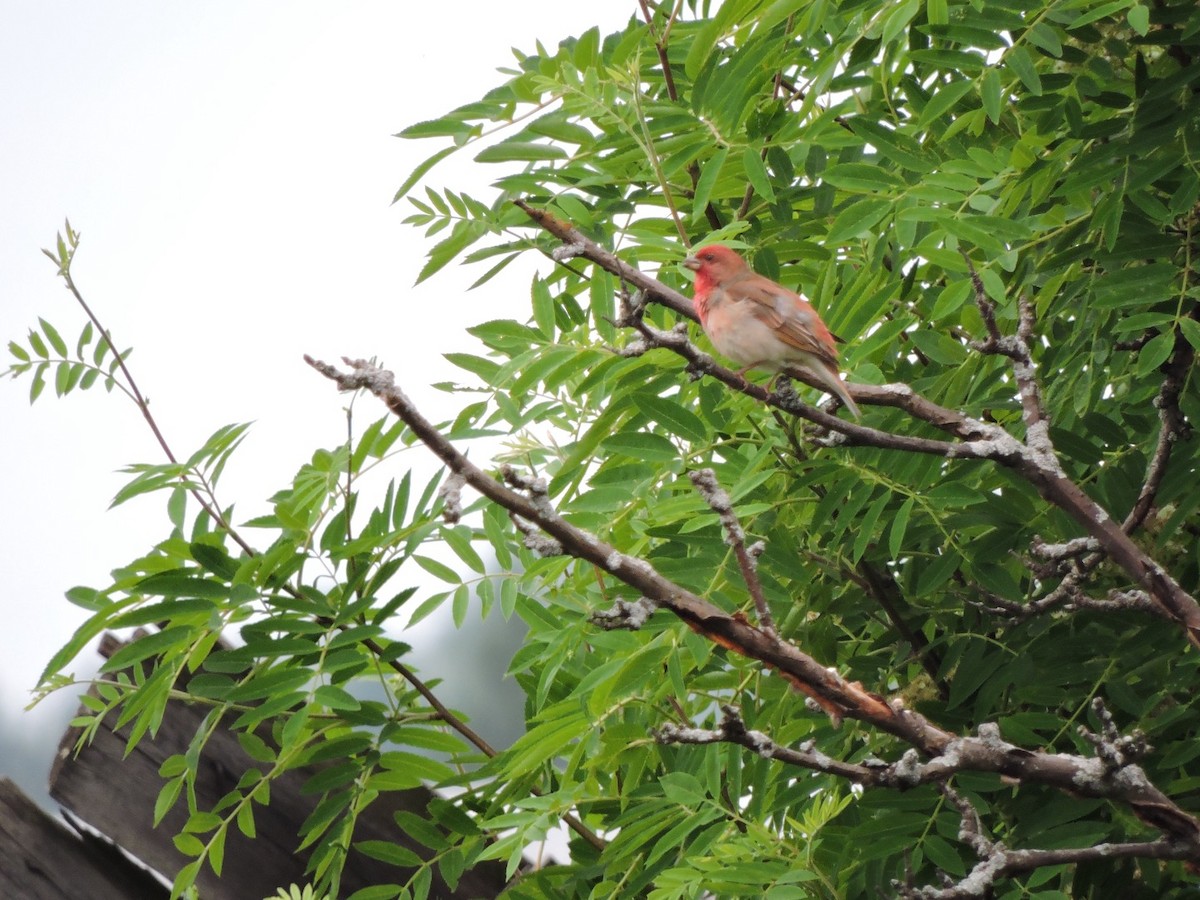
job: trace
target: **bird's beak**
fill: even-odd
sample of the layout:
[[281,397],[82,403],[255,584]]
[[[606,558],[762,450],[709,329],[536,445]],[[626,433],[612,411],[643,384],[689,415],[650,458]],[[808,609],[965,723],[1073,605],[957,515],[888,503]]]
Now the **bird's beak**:
[[699,258],[694,256],[688,256],[680,263],[684,267],[695,271],[701,269],[701,262]]

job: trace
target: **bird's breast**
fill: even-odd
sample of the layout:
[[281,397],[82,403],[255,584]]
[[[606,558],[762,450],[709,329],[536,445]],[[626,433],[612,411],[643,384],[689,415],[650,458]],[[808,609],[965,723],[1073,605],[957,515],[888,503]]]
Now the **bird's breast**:
[[710,303],[706,317],[703,321],[704,327],[717,352],[740,365],[753,365],[758,368],[770,369],[784,357],[788,356],[788,349],[769,326],[753,313],[751,305],[733,301],[726,297],[723,302]]

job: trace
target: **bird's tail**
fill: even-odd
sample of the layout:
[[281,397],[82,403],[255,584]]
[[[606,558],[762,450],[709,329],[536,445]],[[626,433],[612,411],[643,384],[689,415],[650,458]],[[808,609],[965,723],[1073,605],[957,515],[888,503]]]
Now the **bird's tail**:
[[861,420],[862,416],[860,409],[850,394],[844,383],[835,372],[832,376],[832,382],[830,385],[841,401],[852,414],[856,420]]
[[859,408],[850,394],[836,369],[822,365],[810,369],[826,389],[838,397],[844,406],[849,410],[856,420],[861,420],[862,416]]

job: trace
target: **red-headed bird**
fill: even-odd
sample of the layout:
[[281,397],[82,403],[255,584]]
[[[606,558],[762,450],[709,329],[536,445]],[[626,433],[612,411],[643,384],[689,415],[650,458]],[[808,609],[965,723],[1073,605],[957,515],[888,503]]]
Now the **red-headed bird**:
[[811,305],[800,295],[753,271],[736,251],[724,246],[704,246],[683,261],[684,266],[695,271],[694,308],[707,335],[718,352],[741,366],[740,375],[753,368],[787,374],[797,366],[803,366],[829,391],[837,396],[857,419],[862,414],[839,376],[837,350],[831,333]]

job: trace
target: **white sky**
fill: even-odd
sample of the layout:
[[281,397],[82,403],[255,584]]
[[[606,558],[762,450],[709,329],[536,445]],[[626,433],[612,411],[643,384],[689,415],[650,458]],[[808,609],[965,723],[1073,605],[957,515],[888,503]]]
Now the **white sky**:
[[[450,5],[391,2],[79,3],[42,0],[6,6],[0,44],[0,349],[45,316],[73,347],[84,320],[38,248],[50,246],[66,215],[83,237],[73,272],[80,288],[121,346],[134,346],[133,371],[177,454],[186,456],[223,423],[257,422],[219,489],[223,503],[237,502],[239,521],[264,510],[261,500],[286,482],[316,446],[334,446],[344,433],[343,400],[300,357],[379,356],[396,370],[405,388],[436,415],[447,415],[456,402],[423,386],[457,376],[440,354],[475,346],[463,327],[494,317],[527,317],[529,264],[468,295],[463,290],[482,270],[445,269],[419,289],[411,288],[431,242],[401,222],[408,209],[389,205],[395,190],[416,164],[441,145],[393,138],[404,127],[475,99],[503,79],[494,69],[514,63],[509,47],[530,51],[599,24],[603,34],[621,27],[637,8],[632,1],[581,5],[552,0],[468,0]],[[0,776],[21,746],[49,763],[55,741],[76,704],[72,696],[20,713],[44,664],[84,617],[62,594],[76,583],[102,587],[110,568],[131,560],[166,533],[165,495],[105,510],[126,476],[116,473],[125,463],[162,460],[149,432],[131,403],[97,389],[59,401],[50,389],[30,408],[27,380],[0,382],[0,735]],[[430,181],[489,198],[494,167],[474,167],[465,154],[435,170]]]

